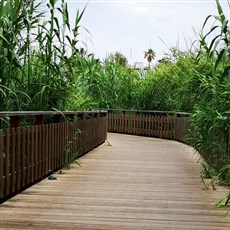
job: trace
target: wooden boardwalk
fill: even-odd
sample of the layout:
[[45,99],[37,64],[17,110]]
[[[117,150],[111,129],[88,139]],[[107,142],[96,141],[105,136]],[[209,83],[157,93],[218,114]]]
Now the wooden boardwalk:
[[217,200],[226,193],[226,189],[218,186],[217,190],[202,190],[202,184],[199,177],[199,168],[196,162],[198,158],[193,152],[192,148],[178,142],[151,138],[116,134],[109,134],[108,139],[112,146],[102,145],[79,159],[80,167],[76,163],[71,165],[71,170],[64,170],[64,174],[56,174],[57,180],[50,180],[46,179],[28,189],[4,203],[0,207],[0,229],[128,229],[136,230],[146,229],[161,230],[165,229],[188,230],[198,229],[219,230],[230,230],[230,213],[225,218],[226,210],[222,209],[217,209],[213,206]]

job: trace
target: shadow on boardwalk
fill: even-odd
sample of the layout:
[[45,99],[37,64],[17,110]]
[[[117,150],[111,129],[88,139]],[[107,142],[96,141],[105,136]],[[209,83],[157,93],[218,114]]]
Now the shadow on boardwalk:
[[0,206],[0,229],[139,229],[150,229],[157,230],[166,229],[187,230],[200,229],[215,230],[230,229],[230,214],[224,218],[226,210],[214,208],[215,202],[227,192],[221,187],[214,191],[210,190],[202,190],[202,184],[199,177],[199,169],[196,163],[198,156],[194,154],[192,148],[178,142],[151,138],[116,134],[109,134],[108,139],[112,146],[102,145],[79,159],[80,167],[76,164],[72,164],[70,170],[64,170],[64,174],[56,174],[57,180],[44,180],[9,200]]

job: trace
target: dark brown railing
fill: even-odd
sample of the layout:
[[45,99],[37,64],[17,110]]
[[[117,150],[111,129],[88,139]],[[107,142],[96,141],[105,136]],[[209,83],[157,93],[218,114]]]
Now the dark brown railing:
[[[0,201],[21,191],[21,190],[42,179],[51,173],[61,168],[72,159],[85,153],[99,145],[105,141],[107,136],[107,112],[102,111],[98,112],[65,112],[61,113],[57,112],[0,112],[0,118],[8,118],[10,128],[0,129]],[[32,118],[36,119],[27,119],[28,121],[34,120],[34,124],[25,124],[25,118]],[[53,121],[46,124],[46,120]],[[24,126],[22,128],[22,122]]]
[[129,134],[139,135],[169,139],[185,142],[186,138],[186,133],[189,128],[189,123],[188,118],[191,114],[190,113],[176,112],[154,111],[144,111],[122,110],[108,110],[108,131]]

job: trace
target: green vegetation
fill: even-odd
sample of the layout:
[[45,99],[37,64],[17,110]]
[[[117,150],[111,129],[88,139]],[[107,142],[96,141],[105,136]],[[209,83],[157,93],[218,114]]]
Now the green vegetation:
[[[43,110],[64,109],[69,106],[69,98],[79,97],[78,103],[73,104],[73,107],[83,107],[88,98],[81,92],[76,93],[73,89],[77,86],[78,82],[75,68],[71,68],[79,60],[80,53],[77,47],[78,44],[79,24],[84,12],[77,12],[74,28],[70,27],[67,5],[64,0],[61,3],[56,0],[50,0],[46,5],[44,1],[5,0],[1,0],[0,5],[0,99],[1,101],[0,110]],[[67,53],[71,53],[69,58]]]
[[[193,113],[191,120],[192,127],[189,134],[189,143],[200,152],[210,168],[217,174],[220,182],[230,185],[230,145],[225,144],[229,138],[230,114],[225,112],[230,111],[230,31],[229,22],[222,9],[220,3],[216,0],[217,10],[217,16],[208,16],[204,23],[197,46],[189,51],[182,51],[173,47],[166,56],[153,67],[149,66],[146,70],[138,70],[128,65],[127,59],[119,52],[112,54],[102,61],[96,58],[81,47],[78,39],[81,28],[80,23],[86,9],[81,12],[77,11],[75,23],[71,28],[67,5],[65,1],[49,0],[47,5],[42,1],[0,0],[0,111],[19,110],[82,110],[96,108],[158,110],[173,111],[184,111]],[[144,54],[150,64],[155,57],[155,52],[151,48]],[[215,22],[211,28],[207,28],[208,22],[214,19]]]

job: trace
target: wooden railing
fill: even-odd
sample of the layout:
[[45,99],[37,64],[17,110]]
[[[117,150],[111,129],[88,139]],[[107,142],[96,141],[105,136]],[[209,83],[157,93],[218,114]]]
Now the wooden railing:
[[[108,131],[120,133],[125,134],[130,134],[153,137],[176,140],[188,144],[192,145],[201,155],[206,162],[211,165],[216,169],[219,169],[222,175],[226,175],[226,178],[229,178],[230,172],[229,168],[225,165],[229,165],[230,159],[230,129],[224,129],[220,132],[217,132],[215,137],[213,143],[209,143],[209,147],[203,145],[203,146],[193,142],[190,135],[190,140],[188,137],[189,129],[194,130],[194,126],[190,125],[189,119],[190,113],[178,112],[152,111],[144,111],[122,110],[108,110]],[[218,147],[220,150],[218,154],[212,154],[210,150],[217,148],[216,143],[219,143]],[[230,123],[230,112],[225,112],[224,115],[228,122],[227,128]],[[190,134],[194,135],[194,132],[190,133]]]
[[[42,179],[51,173],[61,168],[72,159],[85,153],[104,142],[107,136],[107,112],[102,111],[98,112],[66,112],[62,113],[56,112],[0,112],[2,118],[8,117],[10,121],[10,127],[5,129],[0,129],[0,201],[21,191],[21,190]],[[35,120],[35,124],[24,124],[24,127],[21,127],[21,120],[31,117],[36,118],[26,120]],[[54,122],[46,124],[46,120]]]
[[186,133],[189,128],[189,123],[188,118],[191,114],[190,113],[176,112],[154,111],[144,111],[122,110],[108,110],[108,131],[121,133],[128,134],[141,135],[146,136],[163,138],[176,140],[184,142],[186,141]]

